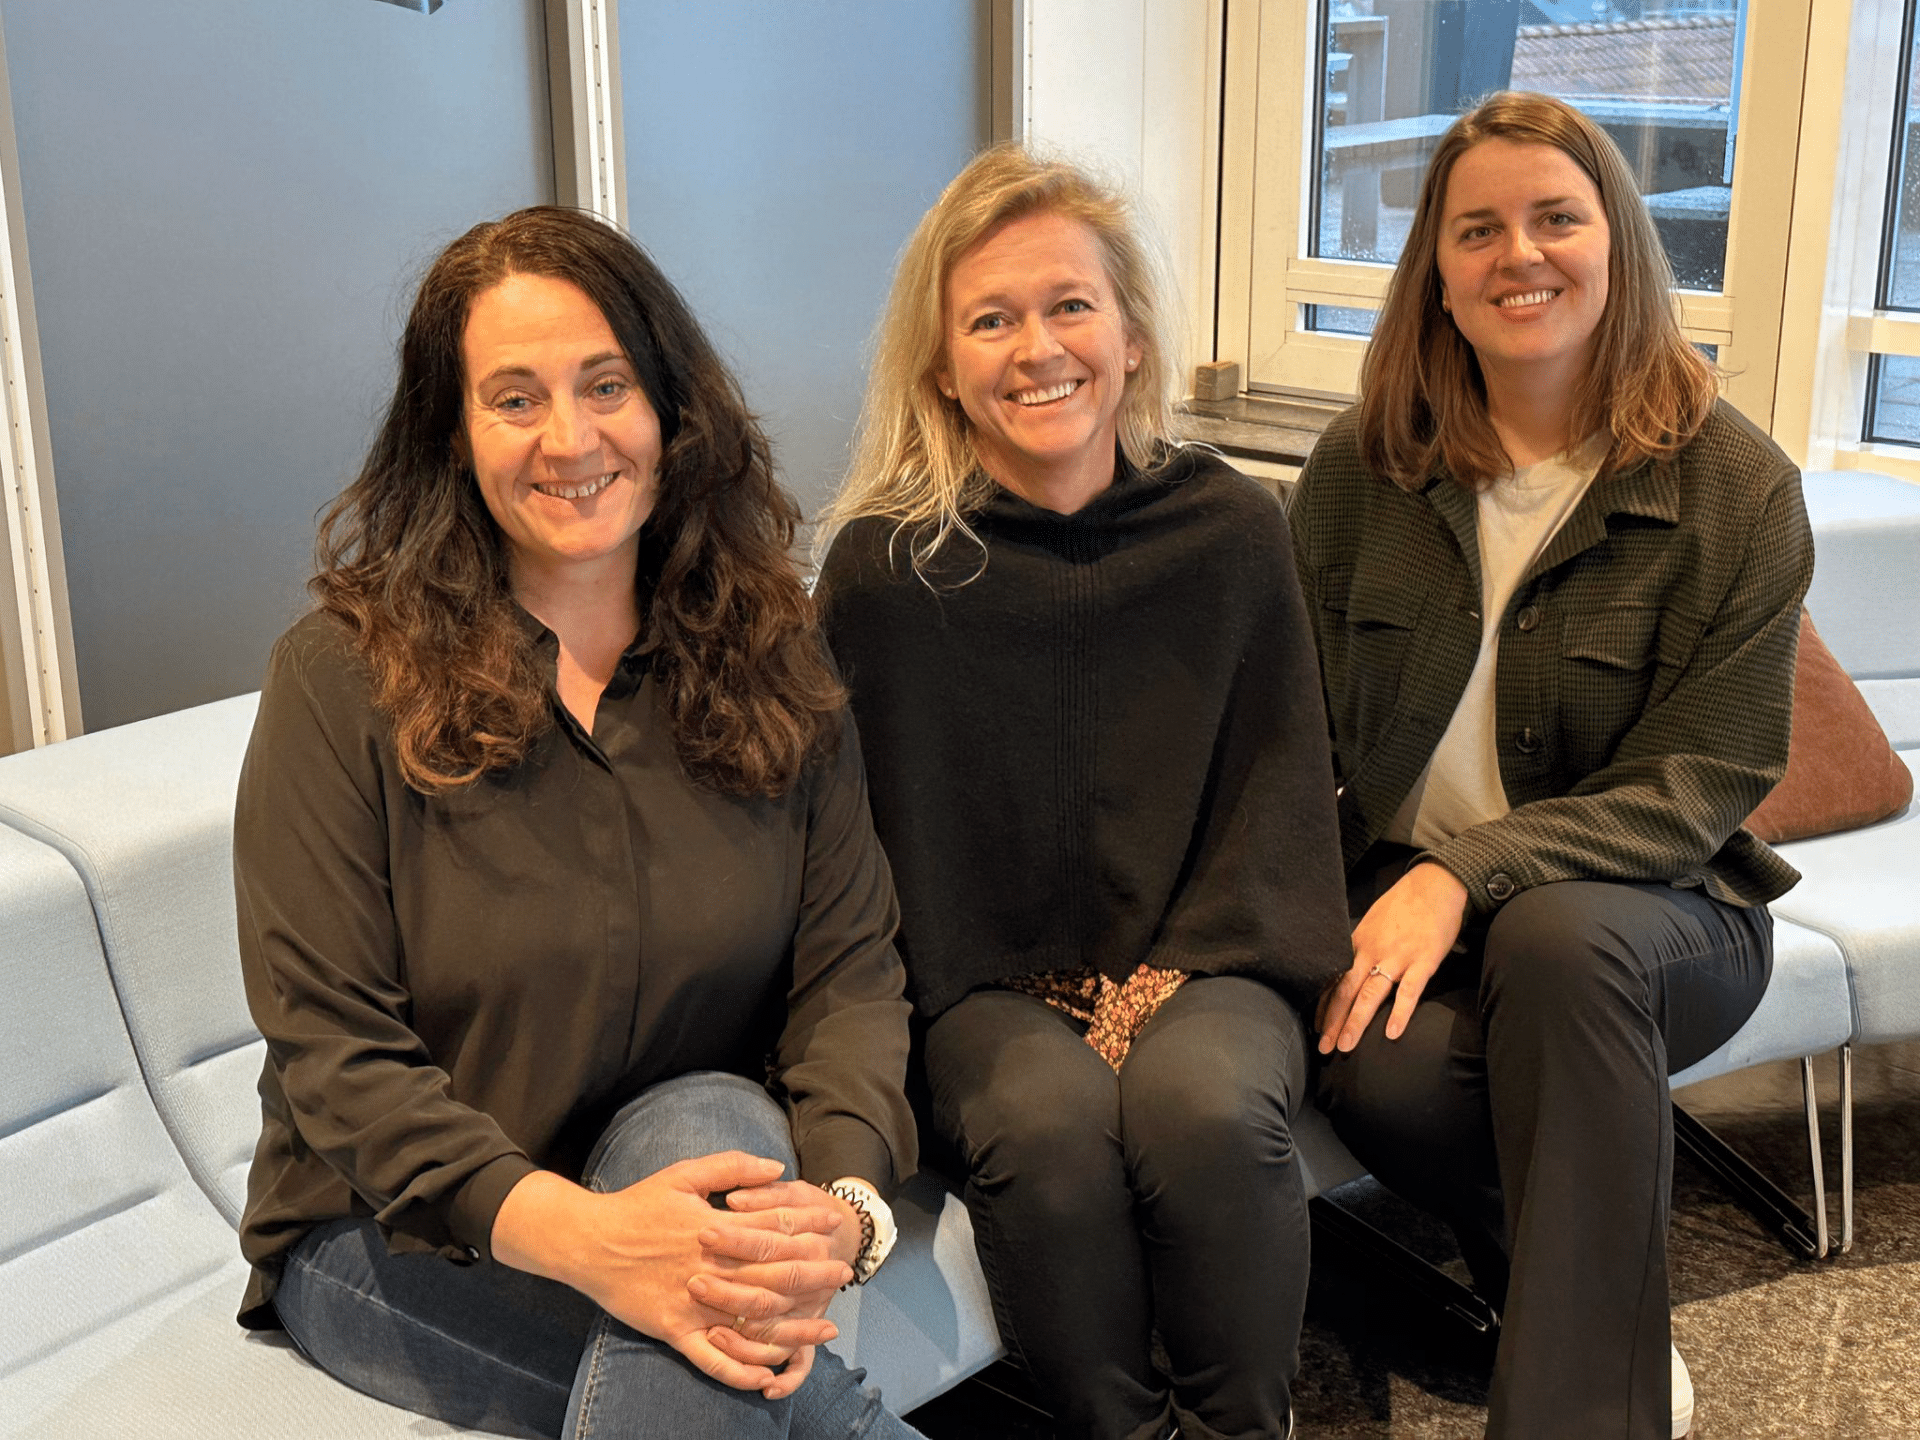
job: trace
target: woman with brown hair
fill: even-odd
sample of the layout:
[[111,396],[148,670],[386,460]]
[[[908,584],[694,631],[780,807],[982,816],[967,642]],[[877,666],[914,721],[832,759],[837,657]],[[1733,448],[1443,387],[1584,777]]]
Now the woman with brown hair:
[[786,554],[797,518],[738,390],[673,287],[629,238],[588,215],[541,207],[473,228],[428,271],[404,329],[396,391],[364,469],[322,521],[315,609],[276,646],[241,782],[234,839],[242,962],[252,1012],[269,1045],[241,1245],[253,1267],[242,1323],[285,1327],[317,1365],[367,1393],[449,1422],[520,1435],[910,1435],[821,1344],[835,1333],[822,1312],[838,1285],[870,1277],[892,1240],[884,1196],[915,1167],[915,1139],[901,1087],[907,1040],[891,883],[868,820],[859,752],[811,610]]
[[1683,1436],[1691,1424],[1692,1388],[1669,1336],[1666,1236],[1672,1140],[1666,1078],[1722,1045],[1759,1003],[1772,964],[1768,902],[1797,874],[1740,825],[1785,771],[1798,611],[1813,559],[1796,469],[1767,437],[1715,397],[1715,372],[1678,330],[1664,253],[1630,172],[1609,137],[1575,109],[1542,95],[1498,94],[1455,123],[1437,148],[1362,373],[1362,401],[1331,425],[1306,465],[1289,519],[1316,632],[1334,747],[1353,932],[1353,965],[1323,1003],[1319,1097],[1348,1145],[1382,1181],[1451,1223],[1479,1284],[1504,1315],[1488,1421],[1493,1436]]
[[1327,753],[1309,635],[1278,505],[1212,454],[1174,441],[1169,389],[1175,372],[1153,269],[1122,198],[1072,166],[1004,146],[970,163],[921,222],[902,257],[879,336],[854,469],[833,511],[821,587],[827,631],[846,675],[873,777],[874,817],[901,887],[903,959],[920,1019],[931,1128],[955,1151],[1001,1337],[1032,1373],[1070,1436],[1286,1435],[1309,1258],[1306,1201],[1290,1125],[1307,1090],[1305,1010],[1346,961]]

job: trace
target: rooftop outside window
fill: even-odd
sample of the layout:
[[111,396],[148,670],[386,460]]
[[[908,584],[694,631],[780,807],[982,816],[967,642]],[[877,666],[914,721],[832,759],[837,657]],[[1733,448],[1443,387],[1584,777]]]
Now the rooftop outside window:
[[[1431,0],[1332,0],[1322,11],[1318,132],[1307,253],[1318,258],[1394,263],[1400,254],[1427,159],[1447,126],[1489,92],[1509,88],[1541,91],[1565,98],[1602,125],[1619,144],[1638,177],[1682,289],[1718,292],[1724,284],[1746,0]],[[1309,306],[1305,327],[1350,333],[1363,330],[1351,311]]]

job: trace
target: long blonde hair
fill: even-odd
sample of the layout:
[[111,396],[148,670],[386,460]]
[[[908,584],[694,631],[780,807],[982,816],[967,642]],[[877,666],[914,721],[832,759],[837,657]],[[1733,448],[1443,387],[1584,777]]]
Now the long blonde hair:
[[974,452],[969,424],[960,404],[942,395],[935,373],[946,360],[944,301],[946,281],[962,255],[1002,225],[1035,214],[1057,215],[1084,223],[1096,239],[1130,339],[1142,349],[1140,363],[1127,377],[1117,420],[1119,444],[1131,465],[1150,469],[1174,443],[1173,410],[1176,366],[1167,344],[1164,289],[1155,257],[1138,233],[1130,205],[1121,193],[1064,160],[1042,156],[1019,144],[1002,144],[980,154],[954,179],[917,226],[901,257],[877,333],[850,474],[817,523],[814,553],[822,557],[838,530],[856,517],[879,516],[894,519],[897,534],[907,534],[916,569],[925,564],[955,532],[979,544],[968,522],[994,491]]
[[1469,488],[1482,488],[1507,471],[1509,461],[1488,416],[1484,381],[1475,352],[1442,306],[1437,247],[1451,169],[1468,150],[1489,138],[1551,146],[1569,157],[1595,185],[1609,228],[1609,295],[1593,338],[1589,364],[1575,394],[1571,433],[1575,438],[1604,430],[1612,437],[1602,472],[1614,472],[1647,457],[1673,452],[1693,437],[1707,417],[1718,389],[1715,368],[1682,335],[1676,315],[1671,267],[1631,170],[1612,139],[1587,116],[1556,98],[1529,92],[1500,92],[1454,122],[1441,139],[1426,172],[1409,233],[1362,365],[1358,437],[1368,467],[1407,489],[1419,489],[1441,467]]

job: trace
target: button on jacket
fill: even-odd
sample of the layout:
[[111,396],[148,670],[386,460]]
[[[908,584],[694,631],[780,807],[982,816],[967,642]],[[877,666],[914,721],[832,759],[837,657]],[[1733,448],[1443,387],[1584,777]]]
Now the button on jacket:
[[[240,784],[235,841],[240,951],[249,1004],[269,1047],[260,1083],[264,1124],[250,1175],[241,1247],[254,1266],[242,1320],[265,1326],[282,1256],[314,1224],[350,1215],[375,1217],[396,1250],[432,1250],[461,1263],[486,1254],[498,1204],[536,1166],[576,1178],[594,1141],[622,1103],[654,1083],[702,1069],[769,1081],[789,1111],[803,1176],[820,1184],[853,1174],[888,1190],[915,1166],[914,1128],[902,1094],[908,1032],[890,875],[871,828],[857,742],[849,720],[835,754],[813,761],[784,797],[742,799],[691,784],[679,766],[647,647],[630,647],[601,698],[591,735],[555,699],[555,722],[520,765],[432,798],[401,781],[390,728],[371,706],[369,680],[338,621],[310,615],[276,646]],[[551,675],[556,640],[528,618]]]
[[[1465,831],[1427,854],[1463,881],[1474,909],[1486,913],[1528,887],[1565,879],[1668,880],[1740,905],[1762,904],[1789,889],[1798,873],[1740,825],[1785,772],[1800,602],[1811,578],[1813,551],[1796,469],[1772,441],[1723,402],[1678,453],[1599,478],[1519,584],[1502,619],[1496,685],[1496,747],[1509,814]],[[1289,514],[1297,563],[1312,615],[1335,755],[1343,855],[1349,870],[1386,828],[1445,732],[1479,651],[1481,595],[1473,495],[1443,474],[1411,493],[1368,471],[1360,456],[1355,410],[1331,424],[1306,464]]]

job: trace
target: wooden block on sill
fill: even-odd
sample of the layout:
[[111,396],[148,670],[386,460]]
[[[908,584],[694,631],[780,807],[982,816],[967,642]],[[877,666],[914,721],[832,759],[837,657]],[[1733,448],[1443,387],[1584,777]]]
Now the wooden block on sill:
[[1196,365],[1194,376],[1194,398],[1201,400],[1228,400],[1237,398],[1241,390],[1239,362],[1215,361]]

